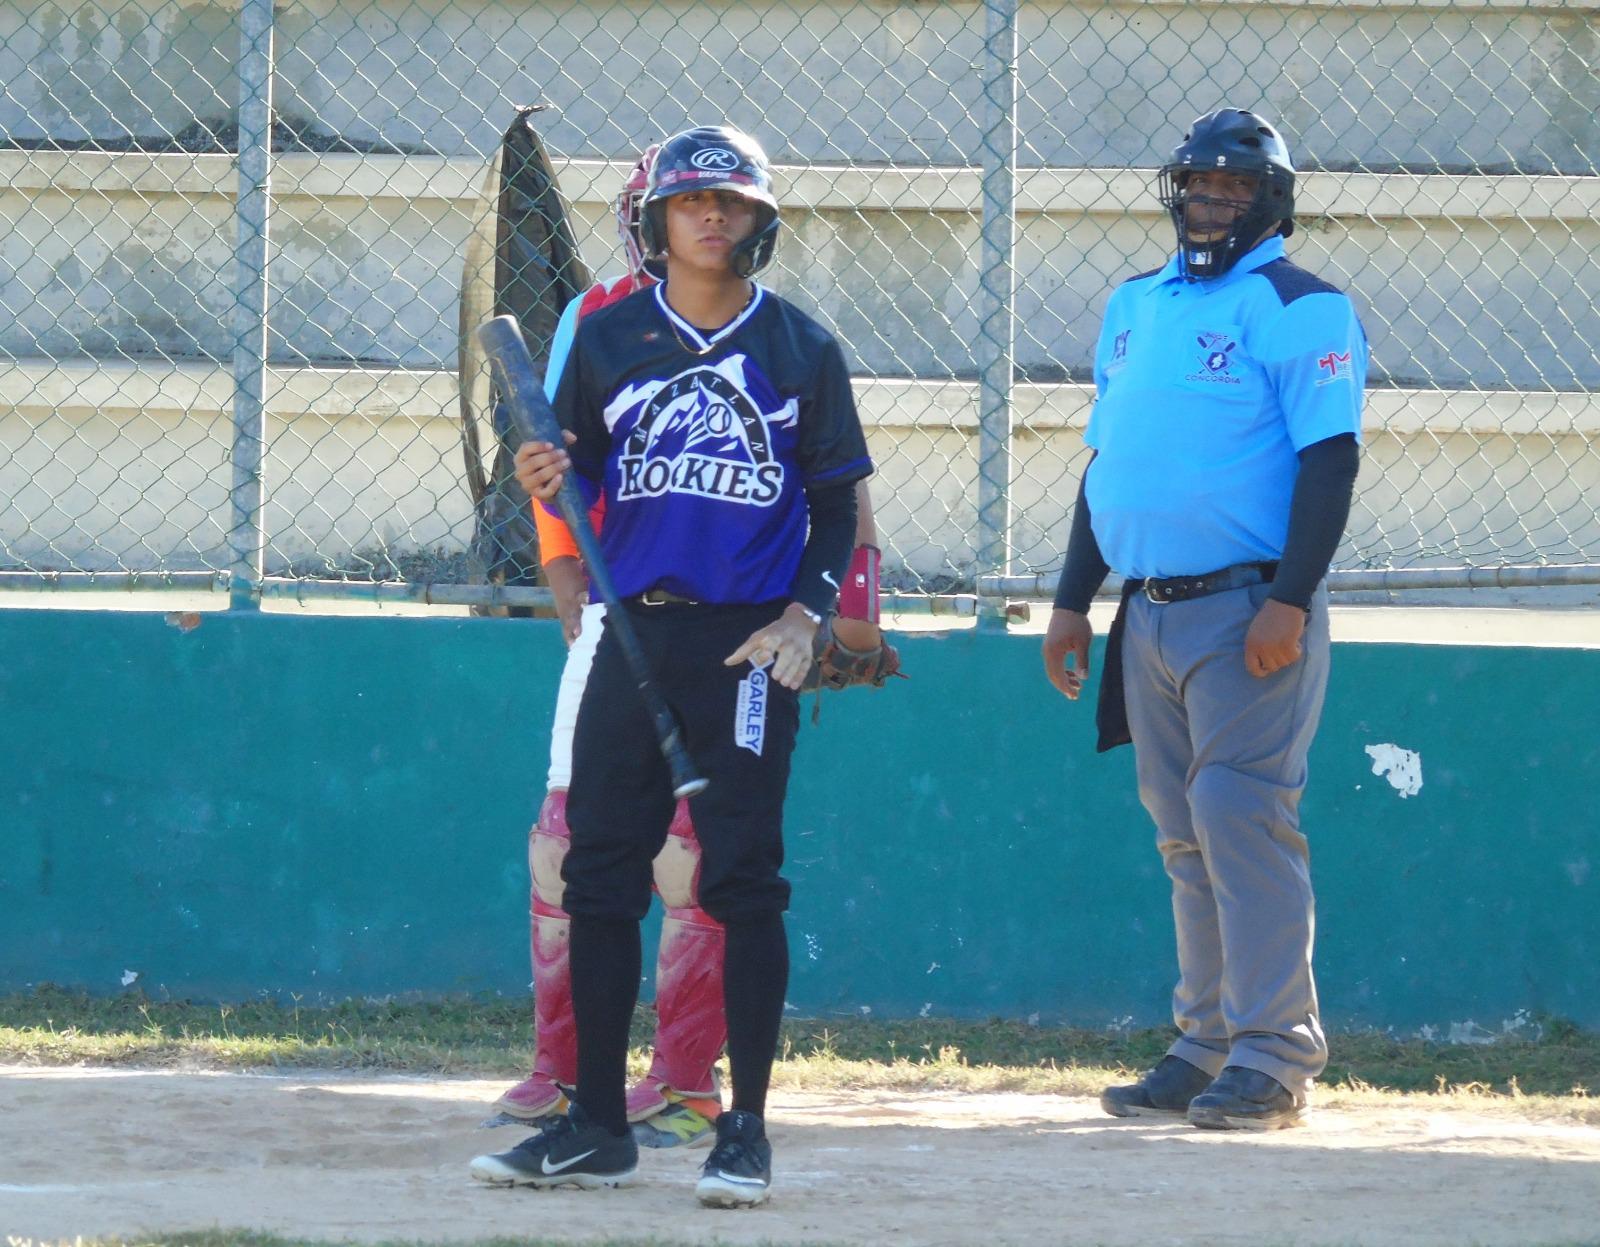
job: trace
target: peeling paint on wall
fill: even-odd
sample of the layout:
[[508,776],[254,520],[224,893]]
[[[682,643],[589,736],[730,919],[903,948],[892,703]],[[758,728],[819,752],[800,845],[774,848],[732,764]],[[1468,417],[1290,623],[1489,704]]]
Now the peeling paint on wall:
[[1365,752],[1373,759],[1372,774],[1384,775],[1402,798],[1415,795],[1419,792],[1423,782],[1420,755],[1391,743],[1365,746]]

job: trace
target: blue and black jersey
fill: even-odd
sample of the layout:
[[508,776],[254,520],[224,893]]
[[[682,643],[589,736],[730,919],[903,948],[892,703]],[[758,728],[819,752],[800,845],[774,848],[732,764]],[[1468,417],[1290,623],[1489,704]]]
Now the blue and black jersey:
[[767,602],[790,596],[808,532],[807,490],[852,486],[872,471],[842,351],[829,333],[792,305],[758,285],[742,314],[708,338],[672,311],[659,284],[595,312],[579,324],[552,403],[562,424],[578,437],[569,453],[591,493],[603,490],[606,507],[601,543],[619,596],[657,588],[710,604]]

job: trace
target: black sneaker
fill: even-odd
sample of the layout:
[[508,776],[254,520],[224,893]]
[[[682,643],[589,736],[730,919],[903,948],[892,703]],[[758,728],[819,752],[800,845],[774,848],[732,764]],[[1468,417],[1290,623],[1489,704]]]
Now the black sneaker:
[[1135,1084],[1108,1087],[1100,1098],[1101,1107],[1108,1114],[1119,1117],[1153,1116],[1183,1118],[1188,1112],[1191,1101],[1211,1085],[1211,1076],[1191,1063],[1169,1054]]
[[1192,1125],[1204,1129],[1265,1131],[1296,1125],[1302,1120],[1303,1108],[1285,1086],[1263,1072],[1246,1067],[1227,1066],[1206,1091],[1194,1098],[1188,1110],[1188,1119]]
[[771,1180],[771,1147],[765,1136],[763,1119],[751,1112],[731,1110],[722,1113],[716,1121],[716,1142],[702,1169],[696,1192],[701,1204],[712,1207],[734,1208],[758,1205],[768,1198]]
[[638,1147],[631,1132],[618,1136],[589,1121],[577,1104],[572,1105],[567,1116],[557,1117],[509,1151],[476,1157],[469,1166],[472,1178],[491,1185],[549,1187],[572,1185],[587,1189],[622,1185],[631,1180],[637,1171]]

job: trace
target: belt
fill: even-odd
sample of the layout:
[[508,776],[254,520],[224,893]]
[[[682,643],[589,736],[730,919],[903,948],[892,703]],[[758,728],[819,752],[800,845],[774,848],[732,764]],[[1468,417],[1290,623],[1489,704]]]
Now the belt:
[[1163,578],[1148,578],[1133,583],[1152,603],[1164,604],[1202,597],[1234,589],[1272,582],[1279,564],[1274,561],[1238,564],[1200,575]]
[[628,604],[655,607],[672,604],[699,604],[698,600],[657,588],[652,588],[623,600]]

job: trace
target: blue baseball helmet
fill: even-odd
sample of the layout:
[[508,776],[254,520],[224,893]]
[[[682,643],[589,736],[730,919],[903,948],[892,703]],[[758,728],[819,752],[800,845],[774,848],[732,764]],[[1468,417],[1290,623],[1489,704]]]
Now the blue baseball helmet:
[[755,138],[729,126],[708,126],[688,129],[665,140],[655,158],[642,202],[641,234],[648,256],[659,256],[665,249],[667,240],[664,201],[671,196],[699,190],[726,190],[739,195],[757,206],[756,229],[733,250],[733,269],[740,277],[753,277],[773,259],[779,226],[779,213],[767,156]]

